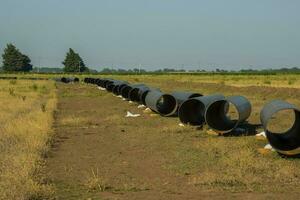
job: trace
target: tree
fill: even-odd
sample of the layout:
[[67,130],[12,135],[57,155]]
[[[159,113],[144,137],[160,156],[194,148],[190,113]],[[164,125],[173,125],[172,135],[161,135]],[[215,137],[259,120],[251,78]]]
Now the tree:
[[66,55],[66,57],[64,61],[62,63],[65,67],[64,66],[64,71],[67,72],[84,72],[88,71],[88,69],[85,65],[82,59],[79,55],[78,53],[74,52],[74,50],[70,48]]
[[26,55],[22,54],[13,44],[7,44],[7,45],[2,56],[3,60],[3,70],[6,71],[22,71],[27,72],[32,70],[32,67],[30,58]]

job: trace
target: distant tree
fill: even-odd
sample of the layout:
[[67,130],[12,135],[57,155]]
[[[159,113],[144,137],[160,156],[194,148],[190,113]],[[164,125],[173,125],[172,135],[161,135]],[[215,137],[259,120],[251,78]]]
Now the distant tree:
[[32,70],[32,67],[30,58],[26,55],[22,54],[13,44],[7,44],[7,45],[2,56],[3,60],[3,70],[6,71],[22,71],[27,72]]
[[85,65],[82,59],[79,54],[74,52],[74,50],[70,48],[66,55],[65,59],[62,63],[64,66],[64,71],[67,72],[84,72],[88,71],[88,69]]

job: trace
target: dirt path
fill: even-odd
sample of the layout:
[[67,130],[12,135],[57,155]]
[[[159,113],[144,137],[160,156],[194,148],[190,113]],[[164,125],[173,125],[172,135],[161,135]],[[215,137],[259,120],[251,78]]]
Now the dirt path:
[[[163,118],[144,112],[134,104],[130,104],[104,91],[99,90],[93,86],[65,84],[59,84],[59,103],[56,118],[55,130],[57,135],[51,151],[47,160],[47,171],[51,181],[57,190],[56,195],[57,199],[167,199],[230,199],[234,198],[253,199],[264,199],[273,196],[273,194],[263,193],[256,194],[250,193],[234,193],[206,190],[191,184],[191,175],[194,171],[183,165],[175,165],[177,152],[173,152],[175,148],[184,154],[185,147],[200,139],[194,129],[185,134],[178,125],[178,118]],[[126,110],[143,115],[138,118],[125,118]],[[177,169],[184,173],[177,173],[173,168]],[[106,188],[102,192],[100,188]]]

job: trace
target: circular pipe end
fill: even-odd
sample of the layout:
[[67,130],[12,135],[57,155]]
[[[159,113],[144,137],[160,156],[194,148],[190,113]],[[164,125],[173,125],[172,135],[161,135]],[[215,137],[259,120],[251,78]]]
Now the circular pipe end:
[[187,124],[198,126],[203,125],[203,124],[205,121],[204,117],[205,107],[202,102],[196,99],[190,99],[186,101],[182,103],[183,104],[179,107],[178,114],[179,118],[182,123]]

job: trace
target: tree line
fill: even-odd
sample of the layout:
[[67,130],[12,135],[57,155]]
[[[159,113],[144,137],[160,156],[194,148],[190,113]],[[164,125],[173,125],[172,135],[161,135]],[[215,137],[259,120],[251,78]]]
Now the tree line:
[[[4,52],[2,55],[3,61],[2,70],[8,72],[28,72],[33,70],[33,67],[31,63],[31,59],[26,55],[24,54],[12,44],[10,43],[11,44],[7,44],[6,49],[5,47]],[[88,72],[89,70],[85,65],[84,61],[82,59],[79,54],[75,52],[72,48],[70,48],[66,55],[64,60],[62,63],[64,66],[63,71],[66,72]]]
[[[66,73],[82,72],[99,73],[96,70],[90,69],[86,67],[84,62],[80,55],[71,48],[67,51],[64,61],[61,63],[64,65],[64,69],[58,68],[45,68],[47,67],[39,68],[33,68],[30,58],[24,54],[12,44],[7,44],[3,54],[2,53],[3,63],[2,70],[6,72],[26,72],[33,71],[31,72],[50,73],[57,73],[68,72]],[[105,67],[99,72],[105,74],[140,74],[153,73],[157,74],[164,73],[195,73],[199,74],[204,73],[212,73],[227,74],[231,73],[252,74],[261,74],[284,73],[300,73],[300,68],[295,67],[291,68],[269,69],[244,69],[236,71],[232,70],[231,71],[220,69],[216,69],[212,71],[207,71],[202,69],[192,70],[179,69],[167,68],[155,70],[148,71],[144,69],[135,68],[131,69],[116,69]]]

